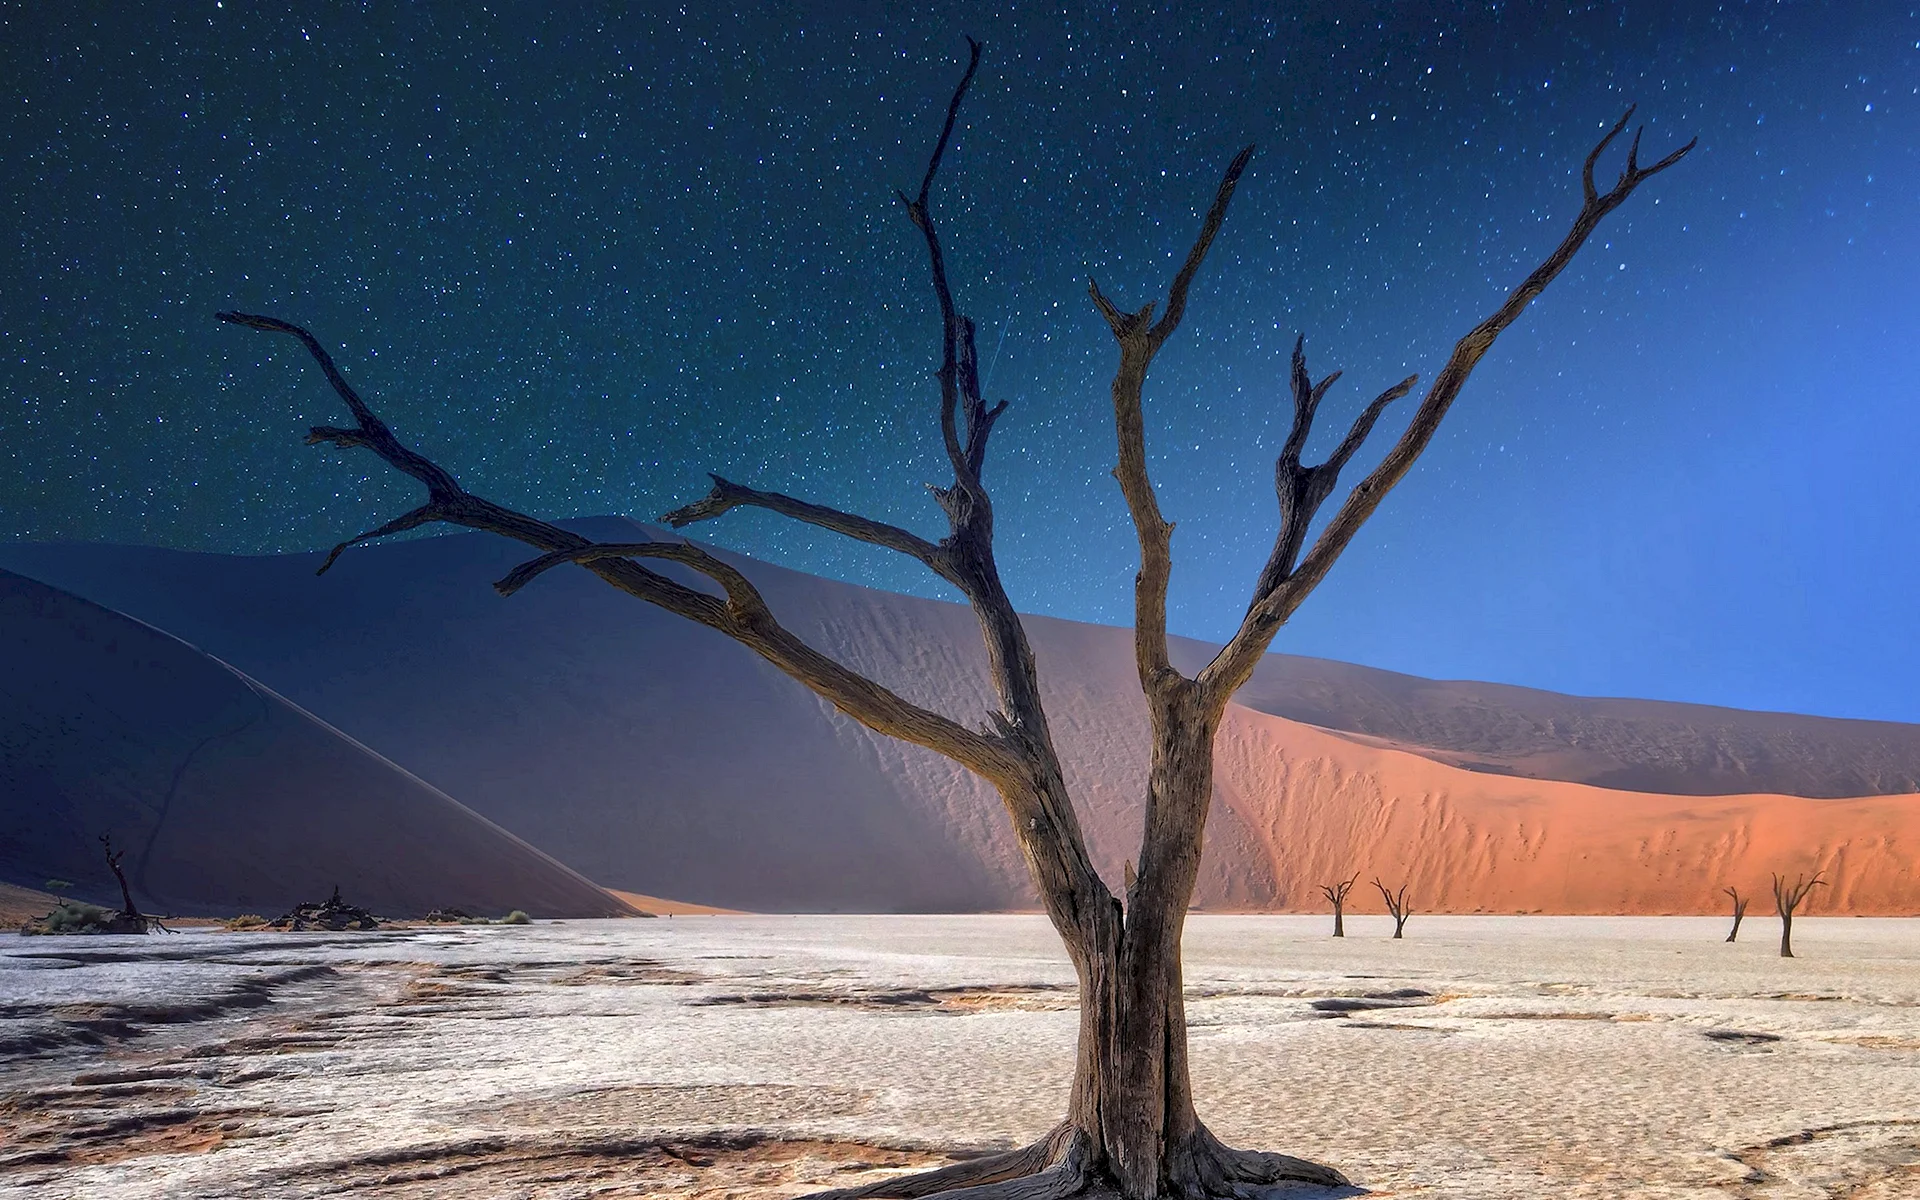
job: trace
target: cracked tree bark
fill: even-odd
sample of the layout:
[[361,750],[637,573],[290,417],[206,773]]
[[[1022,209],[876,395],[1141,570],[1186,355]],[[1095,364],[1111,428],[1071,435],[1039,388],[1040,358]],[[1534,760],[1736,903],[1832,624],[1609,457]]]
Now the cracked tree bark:
[[[1115,1194],[1132,1199],[1229,1196],[1288,1179],[1342,1186],[1340,1172],[1288,1156],[1226,1148],[1201,1124],[1189,1083],[1180,940],[1197,873],[1213,781],[1213,741],[1229,701],[1282,626],[1420,454],[1482,355],[1573,257],[1601,220],[1646,180],[1684,157],[1692,142],[1647,169],[1637,165],[1638,133],[1616,183],[1603,194],[1593,186],[1594,162],[1627,125],[1632,109],[1596,145],[1582,168],[1584,201],[1565,237],[1496,311],[1458,342],[1400,437],[1301,556],[1315,514],[1388,405],[1412,391],[1413,377],[1392,385],[1363,410],[1331,457],[1310,468],[1300,462],[1316,410],[1334,377],[1312,383],[1299,342],[1292,358],[1293,419],[1275,470],[1280,528],[1239,629],[1211,663],[1190,678],[1169,664],[1166,623],[1172,524],[1162,517],[1149,475],[1141,397],[1152,361],[1183,320],[1189,295],[1253,151],[1249,146],[1232,159],[1156,321],[1154,304],[1123,311],[1090,280],[1089,295],[1114,336],[1120,357],[1111,386],[1120,485],[1137,533],[1135,657],[1150,716],[1151,757],[1140,850],[1118,897],[1091,864],[1041,701],[1034,657],[993,558],[993,508],[981,475],[989,439],[1006,403],[989,406],[981,393],[973,324],[955,305],[929,196],[979,60],[980,46],[972,49],[917,194],[898,198],[925,243],[940,321],[939,428],[954,482],[931,490],[949,525],[937,543],[892,525],[715,477],[710,494],[665,516],[677,528],[743,507],[759,508],[913,557],[965,595],[980,622],[997,706],[978,725],[927,711],[811,648],[780,624],[749,579],[684,540],[602,544],[466,492],[448,471],[405,447],[352,389],[317,339],[305,328],[271,317],[224,311],[221,320],[299,339],[356,419],[354,427],[315,427],[308,442],[369,449],[428,489],[423,506],[334,548],[322,572],[349,546],[437,521],[500,533],[541,551],[495,586],[508,595],[553,567],[574,564],[631,595],[727,634],[868,727],[939,752],[983,776],[998,790],[1048,916],[1064,943],[1081,985],[1078,1048],[1065,1119],[1052,1133],[1022,1150],[835,1195],[991,1198]],[[648,567],[658,559],[698,572],[711,588],[693,588]]]

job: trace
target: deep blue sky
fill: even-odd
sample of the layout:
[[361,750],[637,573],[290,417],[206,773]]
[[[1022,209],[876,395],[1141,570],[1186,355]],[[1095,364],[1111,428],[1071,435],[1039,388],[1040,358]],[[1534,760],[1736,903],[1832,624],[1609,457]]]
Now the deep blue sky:
[[[213,322],[224,306],[272,313],[313,327],[395,428],[481,493],[548,517],[613,511],[651,517],[703,492],[705,468],[939,533],[939,514],[918,485],[942,478],[931,373],[938,347],[920,247],[890,193],[917,180],[970,32],[988,51],[936,197],[963,308],[979,319],[992,397],[1012,400],[989,463],[1009,587],[1028,610],[1124,624],[1136,551],[1111,469],[1111,340],[1083,293],[1089,271],[1124,304],[1159,297],[1226,160],[1246,140],[1261,146],[1179,335],[1149,381],[1150,450],[1164,508],[1177,523],[1173,626],[1202,638],[1230,631],[1272,536],[1271,462],[1286,431],[1285,355],[1303,331],[1315,371],[1346,370],[1323,414],[1323,446],[1370,395],[1412,370],[1424,375],[1558,239],[1578,205],[1578,163],[1605,126],[1636,100],[1654,154],[1698,134],[1700,150],[1638,193],[1483,363],[1436,442],[1275,646],[1438,677],[1918,721],[1920,350],[1920,16],[1895,3],[1465,5],[1244,5],[1152,15],[1081,6],[776,4],[728,9],[511,5],[0,4],[0,176],[9,242],[0,265],[0,535],[252,552],[318,548],[412,506],[416,494],[368,457],[303,447],[304,427],[345,416],[297,347]],[[897,590],[944,595],[911,564],[747,515],[704,526],[704,537],[788,565]]]

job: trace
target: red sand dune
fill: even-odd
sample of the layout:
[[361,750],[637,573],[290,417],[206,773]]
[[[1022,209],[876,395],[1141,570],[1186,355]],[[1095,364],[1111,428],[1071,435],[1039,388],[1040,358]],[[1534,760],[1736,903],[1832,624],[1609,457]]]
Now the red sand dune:
[[658,916],[697,915],[741,915],[741,911],[713,906],[696,904],[626,891],[615,890],[613,894],[638,912]]
[[30,886],[58,877],[76,884],[76,894],[118,907],[121,899],[96,839],[105,832],[121,850],[137,903],[152,913],[279,913],[302,901],[324,899],[337,883],[347,899],[389,916],[416,916],[443,905],[494,915],[518,908],[544,916],[610,916],[627,907],[590,882],[233,669],[160,631],[29,579],[0,571],[0,877]]
[[1376,875],[1393,887],[1408,882],[1410,901],[1422,911],[1687,914],[1725,910],[1725,886],[1761,898],[1756,911],[1769,911],[1769,871],[1793,875],[1823,867],[1833,886],[1813,892],[1806,912],[1920,916],[1920,795],[1817,799],[1777,795],[1683,796],[1607,790],[1576,783],[1505,778],[1463,771],[1404,751],[1360,746],[1327,732],[1240,708],[1231,715],[1218,743],[1219,784],[1201,898],[1222,907],[1320,908],[1317,885],[1362,874],[1353,902],[1360,911],[1383,911],[1369,881]]
[[[319,580],[314,555],[244,558],[101,546],[0,546],[0,562],[170,630],[226,660],[569,865],[616,888],[739,909],[912,911],[1028,907],[1033,899],[996,797],[945,759],[864,731],[733,643],[618,594],[580,571],[557,570],[508,600],[488,586],[526,554],[501,538],[461,534],[353,550]],[[1355,873],[1407,880],[1422,911],[1718,912],[1725,884],[1760,892],[1770,871],[1826,869],[1835,886],[1814,892],[1813,912],[1920,913],[1914,856],[1920,837],[1920,727],[1630,700],[1592,700],[1491,684],[1437,682],[1337,663],[1271,655],[1249,685],[1220,738],[1220,785],[1197,902],[1235,908],[1317,908],[1316,884]],[[1051,714],[1098,864],[1115,880],[1138,838],[1146,729],[1126,630],[1028,617]],[[962,606],[888,594],[735,558],[761,584],[776,612],[807,640],[919,702],[971,722],[989,703],[975,620]],[[576,526],[607,541],[646,536],[633,522],[603,517]],[[1183,640],[1176,653],[1192,667],[1209,649]]]

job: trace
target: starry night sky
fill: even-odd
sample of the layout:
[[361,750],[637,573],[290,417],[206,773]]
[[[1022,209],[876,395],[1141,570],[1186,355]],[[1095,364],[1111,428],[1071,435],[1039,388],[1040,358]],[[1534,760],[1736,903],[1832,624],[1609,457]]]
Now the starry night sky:
[[[988,463],[1009,590],[1027,611],[1125,624],[1137,552],[1111,469],[1111,339],[1084,295],[1089,272],[1123,305],[1161,297],[1227,159],[1248,140],[1260,147],[1178,335],[1148,383],[1149,451],[1164,510],[1175,522],[1174,630],[1216,639],[1230,632],[1273,536],[1272,460],[1287,430],[1286,354],[1303,331],[1315,374],[1342,368],[1315,445],[1327,449],[1366,399],[1409,372],[1427,376],[1559,238],[1577,209],[1580,159],[1629,102],[1639,102],[1649,159],[1698,134],[1696,154],[1640,191],[1484,361],[1438,439],[1274,647],[1446,678],[1920,721],[1920,484],[1912,464],[1920,430],[1920,15],[1897,3],[1345,4],[1108,7],[769,3],[760,6],[283,4],[0,4],[0,166],[9,241],[0,278],[0,538],[132,542],[243,553],[320,548],[413,506],[418,492],[369,456],[304,447],[304,428],[346,417],[297,345],[215,323],[221,307],[269,313],[312,327],[395,430],[484,495],[547,517],[617,512],[649,518],[705,492],[705,469],[940,534],[944,524],[920,483],[946,480],[935,424],[936,325],[921,246],[891,194],[917,181],[972,33],[987,53],[935,196],[962,307],[978,319],[990,398],[1011,400]],[[948,594],[913,562],[739,513],[695,535],[801,569],[921,595]]]

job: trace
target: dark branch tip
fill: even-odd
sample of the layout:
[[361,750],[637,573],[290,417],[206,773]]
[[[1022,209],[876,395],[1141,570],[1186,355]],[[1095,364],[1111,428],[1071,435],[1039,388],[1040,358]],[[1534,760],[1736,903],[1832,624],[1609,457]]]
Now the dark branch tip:
[[275,318],[231,310],[216,311],[215,318],[224,322],[264,331],[297,333],[302,332],[295,326]]
[[329,571],[342,554],[353,543],[349,541],[337,544],[331,550],[319,568],[315,572],[316,576],[323,576]]

